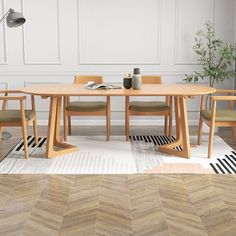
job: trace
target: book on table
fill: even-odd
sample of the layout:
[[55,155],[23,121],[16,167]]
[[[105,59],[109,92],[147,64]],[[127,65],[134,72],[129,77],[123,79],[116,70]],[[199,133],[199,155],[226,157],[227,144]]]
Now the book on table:
[[110,84],[97,84],[94,82],[92,83],[90,83],[85,86],[85,88],[89,89],[90,90],[99,90],[114,89],[121,89],[121,87],[119,86],[114,85]]

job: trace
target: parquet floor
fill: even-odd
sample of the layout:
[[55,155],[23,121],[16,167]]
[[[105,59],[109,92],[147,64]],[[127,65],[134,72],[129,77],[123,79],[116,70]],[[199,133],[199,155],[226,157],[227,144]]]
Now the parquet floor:
[[58,235],[63,236],[124,236],[128,235],[143,236],[150,236],[154,235],[167,236],[177,235],[182,236],[236,236],[236,176],[202,175],[110,175],[60,176],[2,175],[0,179],[0,236],[54,236]]
[[[199,236],[203,235],[216,236],[236,236],[236,175],[158,175],[148,174],[150,175],[98,175],[90,176],[50,175],[0,175],[0,236],[102,236],[124,236],[128,235],[141,236]],[[6,129],[13,134],[11,140],[3,141],[0,145],[0,160],[21,138],[20,129]],[[76,128],[72,130],[75,135],[99,135],[106,130],[102,127]],[[232,138],[231,130],[223,129],[219,134],[232,148],[236,148],[235,142]],[[119,127],[112,127],[112,135],[123,135],[123,130]],[[145,131],[156,128],[156,132],[162,132],[161,127],[145,127]],[[40,135],[45,135],[46,127],[39,127]],[[196,128],[192,127],[189,132],[196,135]]]

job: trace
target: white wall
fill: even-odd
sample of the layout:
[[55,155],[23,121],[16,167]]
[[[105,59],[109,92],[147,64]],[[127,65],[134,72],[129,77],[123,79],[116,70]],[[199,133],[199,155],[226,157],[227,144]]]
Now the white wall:
[[[102,74],[106,82],[121,82],[125,74],[132,72],[134,67],[140,67],[143,74],[161,74],[165,83],[173,83],[182,82],[185,73],[190,73],[195,70],[200,70],[192,49],[195,31],[203,27],[205,20],[212,20],[219,35],[230,42],[234,42],[235,20],[235,0],[95,0],[0,0],[0,14],[6,12],[10,7],[18,11],[23,11],[27,21],[24,27],[11,29],[2,24],[0,26],[0,89],[11,89],[43,83],[72,83],[74,74]],[[122,124],[124,117],[124,98],[112,98],[112,124]],[[39,111],[38,119],[44,122],[47,118],[48,102],[39,100],[36,105]],[[189,116],[193,123],[197,120],[197,111],[199,106],[196,101],[189,103]],[[98,118],[91,122],[92,118],[87,119],[81,118],[80,124],[84,123],[105,123]],[[222,86],[229,88],[233,86],[233,80],[227,82]],[[141,119],[135,123],[145,124],[149,123]]]
[[[234,16],[235,20],[234,23],[235,21],[235,28],[234,26],[235,30],[235,41],[234,39],[236,45],[236,12]],[[234,89],[236,89],[236,77],[235,75],[234,85]],[[235,2],[235,13],[236,11],[236,0]],[[236,70],[236,60],[235,62],[235,72]],[[235,106],[236,108],[236,103]]]

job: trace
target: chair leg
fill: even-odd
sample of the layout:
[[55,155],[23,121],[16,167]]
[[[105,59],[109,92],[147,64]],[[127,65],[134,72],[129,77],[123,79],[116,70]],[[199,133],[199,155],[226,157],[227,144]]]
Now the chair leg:
[[107,138],[108,143],[110,140],[110,98],[111,97],[107,96],[107,101],[106,116],[106,124]]
[[2,140],[2,135],[3,129],[4,128],[0,127],[0,144]]
[[202,135],[203,121],[203,117],[202,119],[201,114],[199,120],[198,135],[198,145],[200,146],[202,143]]
[[126,99],[125,115],[125,129],[126,141],[129,141],[129,97],[124,98]]
[[38,134],[37,125],[36,116],[33,121],[34,136],[35,138],[35,144],[38,145]]
[[167,137],[168,131],[168,116],[165,116],[165,120],[164,129],[164,133]]
[[210,159],[211,158],[212,150],[213,141],[214,135],[215,124],[213,123],[211,123],[210,132],[209,140],[208,147],[208,158]]
[[25,159],[28,159],[28,146],[27,137],[27,133],[26,122],[22,122],[22,129],[23,139],[24,147]]
[[172,140],[173,130],[172,131],[173,126],[172,121],[173,123],[172,116],[171,114],[169,117],[169,136],[170,142]]
[[126,141],[129,141],[129,126],[130,122],[129,121],[130,117],[129,116],[129,112],[127,112],[125,122],[125,129],[126,137]]
[[236,127],[233,127],[233,133],[234,139],[236,142]]
[[22,131],[23,139],[24,147],[25,159],[28,159],[28,149],[27,134],[27,122],[25,116],[24,105],[24,101],[22,100],[20,100],[20,105],[21,119],[21,123]]
[[111,141],[110,140],[110,115],[107,115],[106,118],[106,124],[107,138],[107,142]]
[[210,133],[208,147],[208,156],[209,160],[211,158],[212,150],[213,141],[214,133],[215,126],[216,110],[216,100],[211,100],[212,104],[211,118],[210,129]]
[[72,133],[72,130],[71,125],[72,127],[71,120],[71,116],[68,116],[68,132],[71,137]]

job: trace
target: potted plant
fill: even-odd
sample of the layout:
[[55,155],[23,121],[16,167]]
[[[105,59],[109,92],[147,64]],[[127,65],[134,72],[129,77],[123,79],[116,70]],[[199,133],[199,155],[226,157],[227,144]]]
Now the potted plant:
[[[209,79],[209,86],[212,87],[217,83],[222,82],[225,80],[233,78],[236,74],[234,70],[232,70],[234,62],[236,58],[235,53],[236,45],[232,45],[216,37],[215,31],[212,23],[208,21],[205,24],[205,31],[201,30],[196,33],[195,38],[195,45],[192,47],[198,56],[198,60],[202,68],[202,72],[195,72],[190,75],[186,75],[185,81],[189,83],[189,82],[193,82],[197,83],[200,79],[204,80],[205,79]],[[206,108],[210,108],[209,98],[209,96],[206,101]]]

